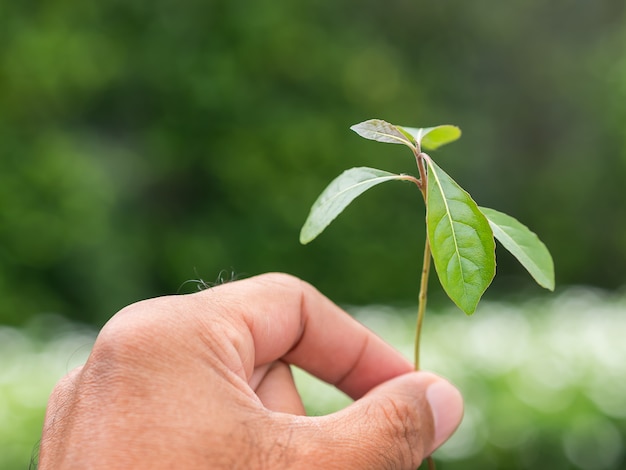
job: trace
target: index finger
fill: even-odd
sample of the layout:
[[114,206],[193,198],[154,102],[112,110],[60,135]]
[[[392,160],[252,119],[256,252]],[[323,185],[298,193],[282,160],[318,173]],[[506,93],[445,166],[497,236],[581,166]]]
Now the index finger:
[[249,358],[254,357],[254,367],[280,359],[298,366],[326,382],[333,384],[350,396],[356,399],[380,383],[413,370],[412,364],[398,352],[372,332],[359,323],[309,284],[297,278],[283,274],[266,274],[260,276],[219,286],[204,292],[208,295],[220,294],[218,307],[227,309],[230,318],[236,322],[241,321],[240,328],[235,329],[237,337],[233,342],[244,364],[248,363],[248,377],[252,372]]

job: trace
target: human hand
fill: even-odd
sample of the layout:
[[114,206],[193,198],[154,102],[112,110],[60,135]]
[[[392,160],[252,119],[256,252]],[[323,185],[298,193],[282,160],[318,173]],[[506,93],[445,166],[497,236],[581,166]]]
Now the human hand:
[[[462,418],[462,399],[458,391],[446,381],[428,372],[412,372],[412,365],[386,343],[350,317],[310,285],[286,274],[268,274],[234,282],[189,295],[157,298],[133,304],[116,314],[103,328],[85,365],[75,370],[57,384],[48,405],[40,452],[39,469],[104,468],[269,468],[414,469],[452,434]],[[327,416],[307,417],[287,364],[293,364],[334,385],[357,400],[347,408]]]

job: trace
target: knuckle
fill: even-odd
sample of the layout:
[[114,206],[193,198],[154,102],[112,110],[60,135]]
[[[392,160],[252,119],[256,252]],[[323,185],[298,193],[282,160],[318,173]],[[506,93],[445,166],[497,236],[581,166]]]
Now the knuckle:
[[103,363],[109,366],[130,360],[135,361],[145,355],[147,351],[155,352],[154,350],[161,342],[161,338],[157,337],[157,332],[169,333],[172,329],[166,328],[155,328],[159,323],[168,322],[167,316],[157,314],[164,308],[165,298],[141,301],[125,307],[112,317],[104,326],[99,333],[94,344],[88,363]]
[[54,386],[49,399],[49,408],[59,408],[66,404],[70,395],[74,393],[77,381],[84,366],[79,366],[71,371],[59,380]]

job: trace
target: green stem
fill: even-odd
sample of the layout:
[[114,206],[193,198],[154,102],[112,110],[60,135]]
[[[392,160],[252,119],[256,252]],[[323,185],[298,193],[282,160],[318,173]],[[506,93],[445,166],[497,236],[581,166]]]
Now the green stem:
[[431,251],[427,234],[426,236],[423,259],[423,263],[418,301],[418,309],[416,331],[414,347],[414,362],[415,370],[420,370],[420,343],[422,327],[425,314],[427,300],[428,282],[430,270],[431,258]]
[[[431,250],[427,232],[426,230],[423,258],[423,264],[422,268],[419,294],[418,301],[418,309],[414,348],[414,364],[415,370],[420,370],[420,346],[421,332],[426,309],[428,284],[431,260]],[[428,211],[427,189],[427,174],[424,162],[425,155],[418,148],[415,153],[416,161],[420,177],[420,188],[426,208]]]
[[[418,299],[418,309],[414,349],[414,364],[415,370],[420,370],[420,353],[421,333],[426,309],[428,288],[431,260],[431,250],[427,232],[426,232],[423,257],[423,264],[421,274],[420,287]],[[418,148],[415,153],[416,161],[420,176],[420,188],[427,210],[427,174],[424,162],[426,155]],[[436,464],[431,455],[426,458],[428,470],[436,470]]]

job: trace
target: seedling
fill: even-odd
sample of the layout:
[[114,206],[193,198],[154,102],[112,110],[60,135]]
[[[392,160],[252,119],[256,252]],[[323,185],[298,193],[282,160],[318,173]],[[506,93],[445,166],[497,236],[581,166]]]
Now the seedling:
[[[554,267],[552,258],[547,248],[532,231],[514,218],[496,210],[478,206],[470,196],[422,150],[432,150],[458,139],[461,135],[460,128],[450,125],[422,128],[401,127],[378,119],[372,119],[355,125],[350,128],[362,137],[379,142],[405,145],[411,150],[415,158],[419,175],[396,174],[370,167],[359,167],[348,169],[331,182],[314,203],[300,233],[300,243],[306,244],[313,240],[357,197],[369,189],[383,182],[395,180],[413,182],[421,192],[426,208],[426,233],[418,303],[418,310],[415,337],[414,362],[416,370],[420,368],[420,336],[426,308],[428,280],[432,258],[441,285],[452,301],[467,315],[473,314],[483,294],[495,276],[495,240],[514,255],[540,286],[554,291]],[[435,467],[429,459],[430,469]]]

